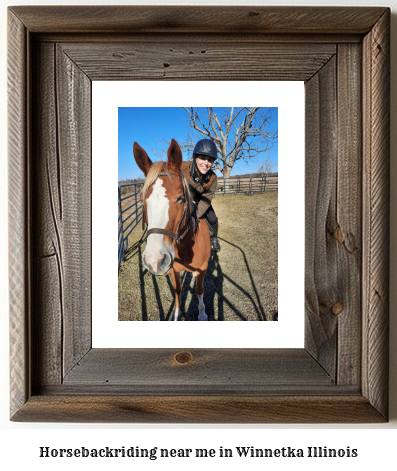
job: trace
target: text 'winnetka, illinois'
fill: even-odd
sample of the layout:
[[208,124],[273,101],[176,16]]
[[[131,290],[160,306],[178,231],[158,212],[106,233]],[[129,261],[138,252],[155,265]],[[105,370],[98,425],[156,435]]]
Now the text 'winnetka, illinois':
[[[306,451],[302,448],[285,447],[279,448],[265,448],[243,447],[236,447],[236,451],[239,457],[254,458],[271,458],[275,457],[292,458],[298,457],[319,458],[341,458],[358,457],[358,450],[355,448],[351,448],[348,446],[345,448],[329,448],[325,446],[316,446],[314,447],[307,447]],[[223,452],[225,455],[232,451],[231,449],[224,449]]]

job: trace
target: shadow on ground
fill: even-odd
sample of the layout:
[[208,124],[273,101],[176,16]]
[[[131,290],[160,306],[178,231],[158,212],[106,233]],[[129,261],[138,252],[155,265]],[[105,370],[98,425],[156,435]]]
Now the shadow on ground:
[[[224,315],[225,309],[232,312],[236,320],[248,321],[247,309],[242,310],[239,306],[237,299],[244,298],[248,302],[250,314],[254,314],[255,318],[250,320],[264,321],[269,320],[278,321],[278,311],[273,311],[266,316],[255,281],[252,274],[248,260],[242,248],[224,239],[219,238],[224,248],[226,243],[239,252],[244,262],[239,270],[243,273],[238,274],[249,281],[249,289],[245,288],[234,279],[223,272],[218,254],[212,250],[204,283],[204,302],[209,321],[222,321],[227,320]],[[170,297],[174,298],[174,290],[170,276],[158,277],[149,274],[142,264],[142,255],[146,238],[145,231],[141,238],[126,251],[125,263],[136,257],[139,265],[140,293],[136,293],[140,299],[140,307],[136,302],[134,306],[135,320],[151,321],[151,310],[147,304],[147,290],[153,290],[158,310],[159,321],[170,321],[174,307],[174,300],[170,305],[168,301]],[[198,300],[195,294],[195,281],[190,271],[182,274],[181,280],[182,284],[181,301],[182,320],[191,321],[196,321],[198,314]],[[238,291],[238,296],[227,296],[224,291],[225,280]],[[164,301],[164,287],[169,295]]]

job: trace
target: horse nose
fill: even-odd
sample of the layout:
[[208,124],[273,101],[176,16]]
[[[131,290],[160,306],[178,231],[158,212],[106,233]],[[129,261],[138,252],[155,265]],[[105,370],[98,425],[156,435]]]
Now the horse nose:
[[171,267],[172,263],[172,258],[170,254],[166,253],[167,254],[161,254],[160,258],[147,259],[145,255],[143,257],[143,261],[144,265],[148,270],[151,274],[159,276],[163,275],[168,272]]
[[164,254],[163,258],[158,261],[157,264],[157,272],[160,274],[165,274],[171,267],[172,260],[170,254],[166,253],[167,254]]

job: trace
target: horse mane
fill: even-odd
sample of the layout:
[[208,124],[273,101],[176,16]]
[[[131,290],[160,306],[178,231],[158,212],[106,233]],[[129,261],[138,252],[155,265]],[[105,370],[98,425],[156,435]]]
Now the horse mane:
[[[145,200],[146,194],[149,188],[156,180],[161,172],[165,172],[168,173],[167,163],[162,161],[158,161],[153,163],[149,170],[143,187],[140,193],[140,197],[143,202]],[[189,204],[191,200],[191,196],[189,186],[185,177],[182,171],[181,172],[182,181],[185,193],[188,194]],[[190,216],[190,203],[188,210]],[[170,179],[172,179],[172,175],[168,175]]]
[[146,177],[144,185],[141,191],[140,196],[141,200],[144,201],[147,192],[149,187],[155,182],[161,172],[163,171],[164,167],[164,162],[162,161],[157,161],[152,164]]

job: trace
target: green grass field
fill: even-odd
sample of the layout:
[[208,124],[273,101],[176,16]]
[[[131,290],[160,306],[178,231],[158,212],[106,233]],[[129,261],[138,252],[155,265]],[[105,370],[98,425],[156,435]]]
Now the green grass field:
[[[237,321],[242,320],[253,321],[264,320],[273,321],[278,319],[278,192],[270,192],[252,196],[238,195],[216,197],[212,203],[219,220],[219,237],[221,245],[221,253],[212,254],[205,280],[204,304],[210,321]],[[142,265],[141,257],[145,247],[145,235],[140,224],[129,236],[129,249],[120,271],[118,300],[120,321],[152,320],[150,321],[170,320],[173,309],[174,295],[170,276],[156,277],[149,274]],[[192,321],[197,320],[198,308],[198,301],[194,291],[194,280],[190,272],[185,272],[182,276],[183,289],[181,294],[182,320]]]

